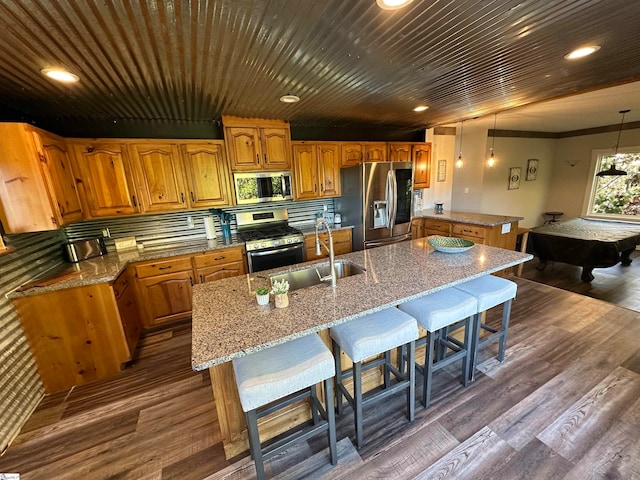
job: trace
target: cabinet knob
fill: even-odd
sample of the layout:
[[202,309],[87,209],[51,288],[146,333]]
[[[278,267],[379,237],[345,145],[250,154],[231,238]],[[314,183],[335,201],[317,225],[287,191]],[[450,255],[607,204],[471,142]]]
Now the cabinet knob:
[[184,205],[185,201],[185,197],[184,192],[182,192],[180,193],[181,203],[183,203]]
[[132,195],[132,200],[133,206],[137,208],[138,206],[137,202],[136,197],[135,195]]
[[191,286],[192,286],[194,285],[193,278],[190,276],[189,278]]
[[190,194],[192,202],[195,202],[195,196],[193,191],[191,191]]

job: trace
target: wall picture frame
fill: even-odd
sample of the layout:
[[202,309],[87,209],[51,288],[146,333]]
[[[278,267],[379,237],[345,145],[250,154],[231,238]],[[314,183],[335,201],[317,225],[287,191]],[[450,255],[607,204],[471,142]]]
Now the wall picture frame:
[[509,175],[508,190],[513,190],[518,189],[520,185],[521,171],[521,167],[513,167],[509,169]]
[[442,160],[438,160],[437,175],[437,182],[442,182],[446,181],[446,160],[444,159],[440,159]]
[[528,181],[532,181],[536,180],[539,160],[537,159],[528,159],[527,162],[527,167],[525,180]]

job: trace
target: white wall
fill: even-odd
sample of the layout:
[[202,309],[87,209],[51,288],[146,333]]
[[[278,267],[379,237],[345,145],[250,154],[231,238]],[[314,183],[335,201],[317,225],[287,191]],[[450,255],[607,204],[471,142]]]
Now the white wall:
[[[519,216],[525,218],[518,224],[522,227],[530,228],[543,223],[545,219],[542,212],[547,211],[547,203],[554,165],[554,156],[557,140],[551,139],[500,137],[496,139],[494,148],[496,163],[493,168],[485,167],[482,197],[480,203],[480,211],[484,213]],[[518,166],[521,170],[521,177],[519,189],[508,190],[510,169]],[[537,175],[535,181],[526,181],[527,159],[539,159]],[[488,157],[490,152],[488,147],[485,155]]]
[[[562,139],[550,139],[507,137],[496,137],[494,146],[496,165],[492,168],[486,167],[492,140],[488,135],[488,130],[493,127],[493,117],[466,121],[464,125],[462,149],[464,164],[459,170],[454,166],[460,149],[459,136],[460,125],[449,125],[457,128],[457,135],[433,135],[433,130],[427,131],[427,140],[433,143],[431,188],[423,190],[423,209],[433,208],[434,201],[443,202],[446,210],[473,212],[524,217],[519,226],[530,228],[541,224],[548,218],[543,213],[547,211],[562,211],[565,219],[581,216],[584,201],[591,177],[593,150],[613,148],[617,139],[617,132],[579,136]],[[640,129],[622,131],[620,148],[640,146]],[[508,190],[509,169],[513,167],[520,167],[522,174],[519,190]],[[539,160],[536,181],[525,181],[527,162],[531,157]],[[447,182],[436,182],[438,159],[447,159]]]
[[[557,140],[557,146],[553,172],[548,201],[546,205],[547,211],[564,211],[564,218],[580,217],[583,213],[583,202],[592,178],[592,150],[613,148],[616,144],[618,132],[608,132],[599,134],[571,137]],[[640,129],[634,129],[621,132],[620,148],[640,146]]]

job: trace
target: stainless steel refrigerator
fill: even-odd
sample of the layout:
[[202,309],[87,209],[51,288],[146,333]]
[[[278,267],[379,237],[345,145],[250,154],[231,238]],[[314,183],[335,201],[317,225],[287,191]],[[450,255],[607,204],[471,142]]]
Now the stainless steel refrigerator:
[[334,201],[334,210],[342,215],[342,223],[346,225],[354,224],[353,237],[353,249],[359,250],[410,239],[411,235],[410,230],[413,205],[413,166],[411,162],[370,162],[341,170],[341,184],[342,196]]

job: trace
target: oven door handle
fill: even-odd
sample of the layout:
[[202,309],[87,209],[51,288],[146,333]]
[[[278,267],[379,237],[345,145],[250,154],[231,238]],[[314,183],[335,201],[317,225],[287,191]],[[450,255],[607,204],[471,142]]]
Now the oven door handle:
[[304,248],[302,243],[297,245],[294,245],[289,247],[257,252],[253,251],[248,252],[248,254],[254,257],[261,256],[271,255]]

